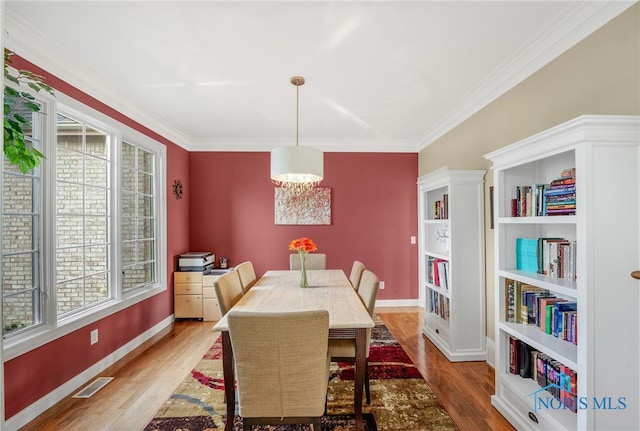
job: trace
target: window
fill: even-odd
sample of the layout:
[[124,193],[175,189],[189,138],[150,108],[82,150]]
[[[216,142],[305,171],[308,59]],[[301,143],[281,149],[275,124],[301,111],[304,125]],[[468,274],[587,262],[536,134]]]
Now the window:
[[[40,305],[41,293],[41,283],[42,247],[40,234],[42,217],[41,198],[41,170],[38,168],[27,174],[22,174],[17,167],[9,164],[3,156],[2,224],[3,246],[2,250],[3,268],[1,279],[3,318],[2,326],[4,334],[16,333],[40,323],[42,318]],[[32,129],[25,129],[25,140],[38,150],[42,150],[42,130],[44,106],[41,105],[41,113],[34,113],[25,109],[22,115],[31,119]]]
[[97,113],[62,94],[56,94],[56,101],[40,99],[43,114],[33,114],[33,129],[27,138],[47,156],[41,167],[25,175],[4,161],[2,172],[2,279],[4,358],[9,359],[167,289],[166,287],[166,245],[165,199],[161,192],[165,183],[165,146],[110,118]]
[[122,182],[121,204],[122,254],[122,291],[126,292],[137,287],[149,284],[155,281],[155,224],[156,220],[154,206],[155,198],[154,187],[155,181],[154,154],[135,145],[123,142],[121,150]]
[[58,316],[74,313],[110,298],[110,235],[111,213],[109,204],[111,195],[110,172],[110,138],[108,134],[65,115],[57,114],[56,181],[56,307]]

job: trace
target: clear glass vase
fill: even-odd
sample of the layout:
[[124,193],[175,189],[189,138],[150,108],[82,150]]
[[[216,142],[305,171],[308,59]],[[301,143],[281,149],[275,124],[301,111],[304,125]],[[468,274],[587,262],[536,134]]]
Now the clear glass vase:
[[300,287],[303,288],[309,287],[308,286],[307,274],[306,269],[306,253],[299,253],[301,262],[301,272]]

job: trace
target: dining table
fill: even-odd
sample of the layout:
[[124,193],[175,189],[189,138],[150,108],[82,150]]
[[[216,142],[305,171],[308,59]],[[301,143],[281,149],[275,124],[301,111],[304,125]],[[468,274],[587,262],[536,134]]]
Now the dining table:
[[221,331],[223,360],[223,373],[226,404],[226,416],[225,431],[232,431],[235,413],[235,383],[233,354],[227,318],[228,314],[236,310],[252,312],[277,312],[323,310],[329,311],[329,339],[355,339],[356,357],[354,383],[354,413],[357,430],[364,431],[364,424],[362,411],[363,391],[366,362],[366,345],[367,329],[375,326],[374,321],[344,272],[338,269],[307,270],[308,287],[300,287],[301,270],[268,270],[213,327],[213,331]]

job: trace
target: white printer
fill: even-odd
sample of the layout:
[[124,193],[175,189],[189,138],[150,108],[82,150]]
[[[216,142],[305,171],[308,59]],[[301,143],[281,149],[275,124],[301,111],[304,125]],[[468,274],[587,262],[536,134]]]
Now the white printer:
[[209,274],[214,265],[215,259],[215,254],[208,252],[188,252],[183,254],[179,255],[178,268],[179,272],[203,272],[203,274]]

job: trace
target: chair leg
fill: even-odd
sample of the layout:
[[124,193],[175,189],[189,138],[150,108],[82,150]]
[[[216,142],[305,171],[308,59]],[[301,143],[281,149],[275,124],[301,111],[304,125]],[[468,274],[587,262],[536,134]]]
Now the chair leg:
[[251,431],[252,426],[251,422],[243,418],[243,431]]
[[365,362],[365,386],[366,402],[369,406],[370,402],[370,389],[369,376],[368,359],[366,359]]
[[321,418],[313,418],[311,423],[313,428],[313,431],[322,431],[322,429]]

